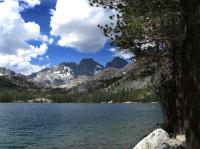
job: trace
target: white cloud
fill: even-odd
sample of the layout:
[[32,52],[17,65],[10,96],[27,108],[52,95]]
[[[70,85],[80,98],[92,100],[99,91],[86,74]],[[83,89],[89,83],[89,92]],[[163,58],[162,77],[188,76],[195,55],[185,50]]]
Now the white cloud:
[[112,48],[108,50],[112,52],[113,52],[113,56],[121,57],[122,58],[127,60],[133,57],[133,54],[132,54],[128,52],[117,50],[116,48]]
[[[27,6],[32,7],[33,7],[40,4],[39,0],[6,0],[0,3],[0,60],[0,66],[8,68],[20,73],[29,74],[33,72],[37,71],[45,67],[46,66],[39,66],[31,64],[32,59],[45,54],[47,50],[48,46],[47,47],[48,37],[44,35],[41,35],[40,30],[40,26],[34,22],[25,22],[21,16],[19,11],[22,11],[19,1],[23,1],[27,3]],[[30,40],[39,40],[43,42],[39,47],[31,45],[26,42]]]
[[18,53],[16,54],[1,54],[0,52],[0,66],[3,67],[13,70],[20,73],[26,74],[30,74],[30,73],[38,71],[46,67],[47,66],[39,66],[31,64],[30,62],[32,58],[35,58],[46,53],[47,47],[47,45],[45,44],[43,44],[39,47],[30,47],[30,49],[22,50],[23,49],[18,50]]
[[25,2],[25,4],[26,2],[29,7],[33,7],[37,5],[40,5],[41,1],[40,3],[40,0],[19,0]]
[[51,11],[52,16],[51,19],[51,34],[55,36],[59,36],[62,38],[58,41],[58,45],[66,47],[72,47],[77,49],[81,52],[96,52],[100,50],[104,45],[104,44],[107,40],[103,34],[96,25],[100,24],[102,25],[110,22],[109,18],[108,16],[114,12],[108,9],[107,10],[102,8],[92,7],[89,4],[88,0],[57,0],[56,9]]
[[48,55],[44,56],[41,56],[37,59],[40,61],[49,61],[50,60]]
[[53,44],[54,43],[54,39],[52,38],[50,38],[48,42],[49,44]]

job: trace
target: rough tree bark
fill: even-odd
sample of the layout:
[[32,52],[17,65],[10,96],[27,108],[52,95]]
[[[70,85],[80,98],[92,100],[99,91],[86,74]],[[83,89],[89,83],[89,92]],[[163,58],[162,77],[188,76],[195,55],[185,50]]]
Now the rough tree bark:
[[185,125],[186,129],[186,137],[187,141],[188,149],[200,149],[200,19],[200,14],[199,16],[200,10],[200,0],[182,0],[183,4],[183,10],[186,23],[186,27],[187,31],[186,38],[185,47],[183,55],[184,60],[183,67],[183,84],[184,88],[185,108],[186,106],[185,113],[185,117],[186,121]]
[[174,113],[174,136],[182,134],[185,134],[184,121],[184,113],[185,109],[183,93],[182,72],[182,52],[183,48],[182,41],[175,41],[173,44],[173,56],[174,68],[173,66],[174,74],[175,92],[175,109],[173,115]]
[[164,128],[170,135],[174,135],[175,129],[176,110],[176,93],[175,72],[175,48],[173,45],[171,48],[167,48],[170,50],[167,50],[165,54],[166,56],[165,60],[162,63],[161,71],[160,76],[159,91],[160,101],[163,113],[164,121]]
[[172,135],[175,136],[179,134],[185,134],[184,123],[184,102],[182,84],[182,57],[181,59],[182,53],[182,42],[180,41],[171,41],[171,49],[170,47],[167,53],[167,58],[163,64],[164,69],[162,69],[161,78],[160,96],[164,119],[164,127],[167,132]]
[[174,125],[175,129],[175,135],[185,134],[184,122],[185,116],[185,106],[183,93],[183,89],[182,72],[182,57],[181,59],[182,48],[178,48],[176,52],[177,57],[175,58],[177,58],[176,63],[176,82],[175,80],[176,84],[176,105],[175,126]]

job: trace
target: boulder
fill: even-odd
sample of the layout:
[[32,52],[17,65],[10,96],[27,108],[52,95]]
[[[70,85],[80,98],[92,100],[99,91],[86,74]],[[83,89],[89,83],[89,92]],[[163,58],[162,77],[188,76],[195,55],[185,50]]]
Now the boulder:
[[27,102],[32,103],[32,102],[35,103],[51,103],[53,102],[49,99],[45,98],[35,98],[37,99],[30,100]]
[[156,149],[172,149],[170,145],[166,144],[162,144],[160,145],[155,148]]
[[162,129],[157,129],[154,131],[146,137],[136,145],[133,149],[162,149],[160,148],[164,149],[164,148],[168,149],[168,145],[166,144],[170,139],[169,134],[165,131]]
[[168,143],[171,147],[173,149],[186,149],[186,143],[185,145],[184,135],[180,136],[181,138],[180,139],[183,139],[181,140],[179,140],[179,137],[179,135],[177,140],[177,136],[175,140],[175,138],[171,138],[168,142]]

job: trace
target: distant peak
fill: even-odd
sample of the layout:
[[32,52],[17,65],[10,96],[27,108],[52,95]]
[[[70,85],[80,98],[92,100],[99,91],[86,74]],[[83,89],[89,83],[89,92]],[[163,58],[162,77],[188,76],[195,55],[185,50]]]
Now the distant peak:
[[91,62],[97,63],[94,59],[90,58],[85,58],[81,60],[80,63]]
[[111,67],[119,69],[123,68],[124,66],[128,64],[129,63],[125,60],[119,57],[115,57],[115,59],[114,57],[112,61],[107,63],[106,66],[106,68]]
[[76,66],[78,64],[74,62],[63,62],[62,64],[61,62],[59,66]]

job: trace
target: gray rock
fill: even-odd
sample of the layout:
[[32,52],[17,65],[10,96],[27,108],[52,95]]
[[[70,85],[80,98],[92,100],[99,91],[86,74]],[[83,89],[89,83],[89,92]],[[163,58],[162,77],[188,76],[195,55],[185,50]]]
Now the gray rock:
[[170,140],[169,134],[165,131],[161,129],[158,129],[154,131],[146,137],[136,145],[133,149],[165,149],[168,146],[162,146],[165,147],[165,148],[158,148],[162,145]]
[[176,138],[170,138],[167,132],[161,129],[157,129],[150,134],[137,144],[133,149],[186,149],[185,140],[185,135],[177,135]]
[[54,101],[49,100],[51,99],[41,98],[35,98],[37,99],[29,100],[28,103],[52,103]]
[[162,144],[157,147],[154,149],[172,149],[169,144]]

